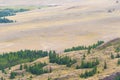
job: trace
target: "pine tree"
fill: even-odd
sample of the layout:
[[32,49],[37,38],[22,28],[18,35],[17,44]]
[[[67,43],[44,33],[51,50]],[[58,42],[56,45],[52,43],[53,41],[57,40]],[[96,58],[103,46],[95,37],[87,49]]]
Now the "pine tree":
[[20,66],[20,70],[24,69],[23,68],[22,63]]
[[104,62],[104,69],[107,69],[107,64],[108,63]]
[[14,79],[17,74],[15,72],[11,72],[10,77],[10,79]]

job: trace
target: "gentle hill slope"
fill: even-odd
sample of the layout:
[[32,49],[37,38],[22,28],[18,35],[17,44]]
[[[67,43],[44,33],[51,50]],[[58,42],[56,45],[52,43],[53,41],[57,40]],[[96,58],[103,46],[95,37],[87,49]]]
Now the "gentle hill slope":
[[[89,54],[88,51],[89,50],[83,50],[70,52],[59,54],[59,56],[57,56],[58,54],[55,55],[54,53],[52,56],[51,51],[49,57],[43,57],[36,60],[32,62],[25,63],[25,65],[23,62],[22,66],[26,65],[29,66],[33,66],[41,62],[44,63],[44,62],[46,63],[43,69],[51,70],[50,71],[50,73],[44,73],[37,75],[35,75],[36,73],[35,71],[34,76],[32,73],[28,72],[29,69],[30,71],[29,67],[27,68],[20,68],[21,64],[14,66],[8,69],[5,69],[5,72],[1,73],[1,76],[5,78],[7,79],[5,80],[9,80],[9,74],[12,72],[18,73],[17,74],[14,79],[28,79],[37,80],[41,79],[44,80],[48,80],[49,77],[52,80],[108,80],[109,78],[109,76],[117,74],[115,75],[117,76],[111,76],[116,80],[115,78],[118,77],[120,70],[120,66],[119,68],[120,62],[120,49],[118,50],[119,47],[116,47],[116,44],[119,44],[120,40],[120,39],[116,39],[111,41],[110,40],[109,44],[111,44],[113,45],[110,45],[103,48],[105,49],[91,49]],[[91,73],[88,72],[92,70],[96,71],[94,73],[90,72]],[[68,59],[71,59],[70,62],[65,62],[70,60]],[[33,69],[37,69],[37,67]],[[104,43],[107,44],[108,44],[108,43]],[[50,56],[51,54],[51,58]],[[7,73],[7,77],[6,75]],[[69,64],[70,63],[72,64]],[[62,65],[63,64],[65,65]],[[32,67],[31,68],[32,70]]]

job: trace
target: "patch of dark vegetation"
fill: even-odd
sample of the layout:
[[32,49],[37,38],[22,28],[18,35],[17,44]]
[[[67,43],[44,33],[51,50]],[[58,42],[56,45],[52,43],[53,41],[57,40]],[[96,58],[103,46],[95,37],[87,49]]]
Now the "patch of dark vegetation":
[[12,9],[6,8],[8,9],[4,9],[0,10],[0,17],[11,16],[16,15],[16,13],[21,12],[29,11],[29,9],[18,9],[14,10],[16,9]]
[[25,50],[23,51],[22,49],[21,51],[13,52],[5,53],[0,55],[0,70],[5,70],[3,69],[8,68],[14,66],[18,64],[29,62],[31,62],[39,58],[45,57],[48,56],[49,52],[48,51],[36,50]]
[[87,62],[83,61],[82,59],[80,67],[78,64],[76,67],[76,69],[80,69],[89,68],[93,68],[97,66],[98,64],[99,66],[99,60],[97,58],[95,61]]
[[87,78],[93,76],[97,73],[97,67],[95,67],[90,71],[85,71],[85,73],[83,73],[79,76],[82,78]]
[[14,79],[17,75],[15,72],[11,72],[10,75],[10,79]]
[[56,52],[50,52],[49,57],[50,64],[51,63],[56,63],[60,65],[66,65],[67,67],[71,67],[73,64],[77,62],[75,59],[71,59],[71,58],[67,56],[62,56],[64,57],[60,56],[59,55],[59,54],[54,53]]
[[96,48],[104,43],[104,41],[98,41],[98,42],[92,45],[88,46],[80,46],[69,48],[64,50],[64,52],[68,52],[81,50],[86,50],[90,51],[91,49],[95,49]]
[[17,9],[17,10],[6,8],[8,9],[4,9],[0,10],[0,23],[12,23],[17,21],[10,20],[4,17],[8,16],[12,16],[17,14],[16,13],[20,12],[24,12],[30,10],[28,9]]
[[42,68],[48,64],[44,63],[37,63],[39,64],[34,64],[34,66],[28,66],[26,69],[26,71],[36,75],[40,75],[45,73],[49,73],[52,72],[46,69],[44,69]]
[[10,20],[8,19],[4,17],[5,18],[0,18],[0,23],[12,23],[16,21]]

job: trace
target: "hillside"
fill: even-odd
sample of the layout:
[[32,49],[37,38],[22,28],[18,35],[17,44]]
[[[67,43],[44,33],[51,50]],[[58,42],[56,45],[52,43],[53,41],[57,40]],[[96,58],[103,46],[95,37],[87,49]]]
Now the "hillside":
[[[120,65],[119,61],[120,55],[120,43],[120,39],[117,39],[110,41],[101,45],[101,47],[108,45],[103,49],[95,48],[90,50],[90,52],[89,54],[87,50],[74,51],[60,54],[58,55],[61,56],[61,58],[66,56],[70,56],[68,57],[72,59],[71,60],[75,59],[77,61],[70,66],[66,66],[66,62],[65,65],[61,65],[60,63],[53,63],[49,61],[56,58],[55,57],[50,59],[51,58],[47,56],[47,57],[40,58],[34,61],[30,62],[17,65],[10,68],[4,69],[4,72],[0,74],[2,78],[5,78],[5,80],[9,80],[10,73],[13,72],[17,73],[17,74],[14,79],[13,77],[12,80],[19,80],[17,79],[24,80],[28,80],[26,79],[35,80],[118,80],[117,78],[119,75],[120,69],[119,65]],[[40,63],[44,63],[44,62],[48,65],[44,66],[44,69],[50,70],[50,73],[45,73],[37,75],[33,74],[32,74],[29,72],[25,71],[26,69],[25,67],[24,69],[24,65],[31,66],[29,65],[34,65]],[[90,71],[95,68],[95,66],[97,67],[97,71],[91,76],[86,75],[86,79],[85,77],[80,77],[80,75],[85,73],[86,71]],[[82,65],[81,61],[86,61],[83,63],[83,67],[76,67]],[[22,64],[23,68],[20,68],[20,67]],[[94,62],[90,64],[90,62]],[[86,64],[84,63],[89,62]],[[84,66],[87,65],[86,67]],[[55,54],[57,55],[59,54]],[[114,43],[116,44],[113,44]]]
[[0,0],[0,80],[120,80],[120,23],[120,0],[33,0]]

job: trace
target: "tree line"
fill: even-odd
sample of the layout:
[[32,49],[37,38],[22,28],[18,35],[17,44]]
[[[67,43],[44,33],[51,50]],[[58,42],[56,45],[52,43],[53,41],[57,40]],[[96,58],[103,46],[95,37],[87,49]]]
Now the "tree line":
[[103,41],[98,41],[98,42],[92,45],[86,46],[78,46],[70,48],[64,50],[64,52],[68,52],[81,50],[88,50],[97,48],[99,46],[105,42]]
[[36,50],[19,50],[21,51],[14,52],[4,53],[0,55],[0,70],[11,67],[12,66],[14,66],[18,64],[29,62],[31,62],[39,58],[48,56],[49,52],[48,51]]
[[17,10],[6,8],[8,9],[1,9],[0,12],[0,23],[11,23],[15,22],[15,21],[7,19],[7,18],[4,17],[8,16],[12,16],[17,14],[15,13],[27,11],[30,9],[15,9]]

